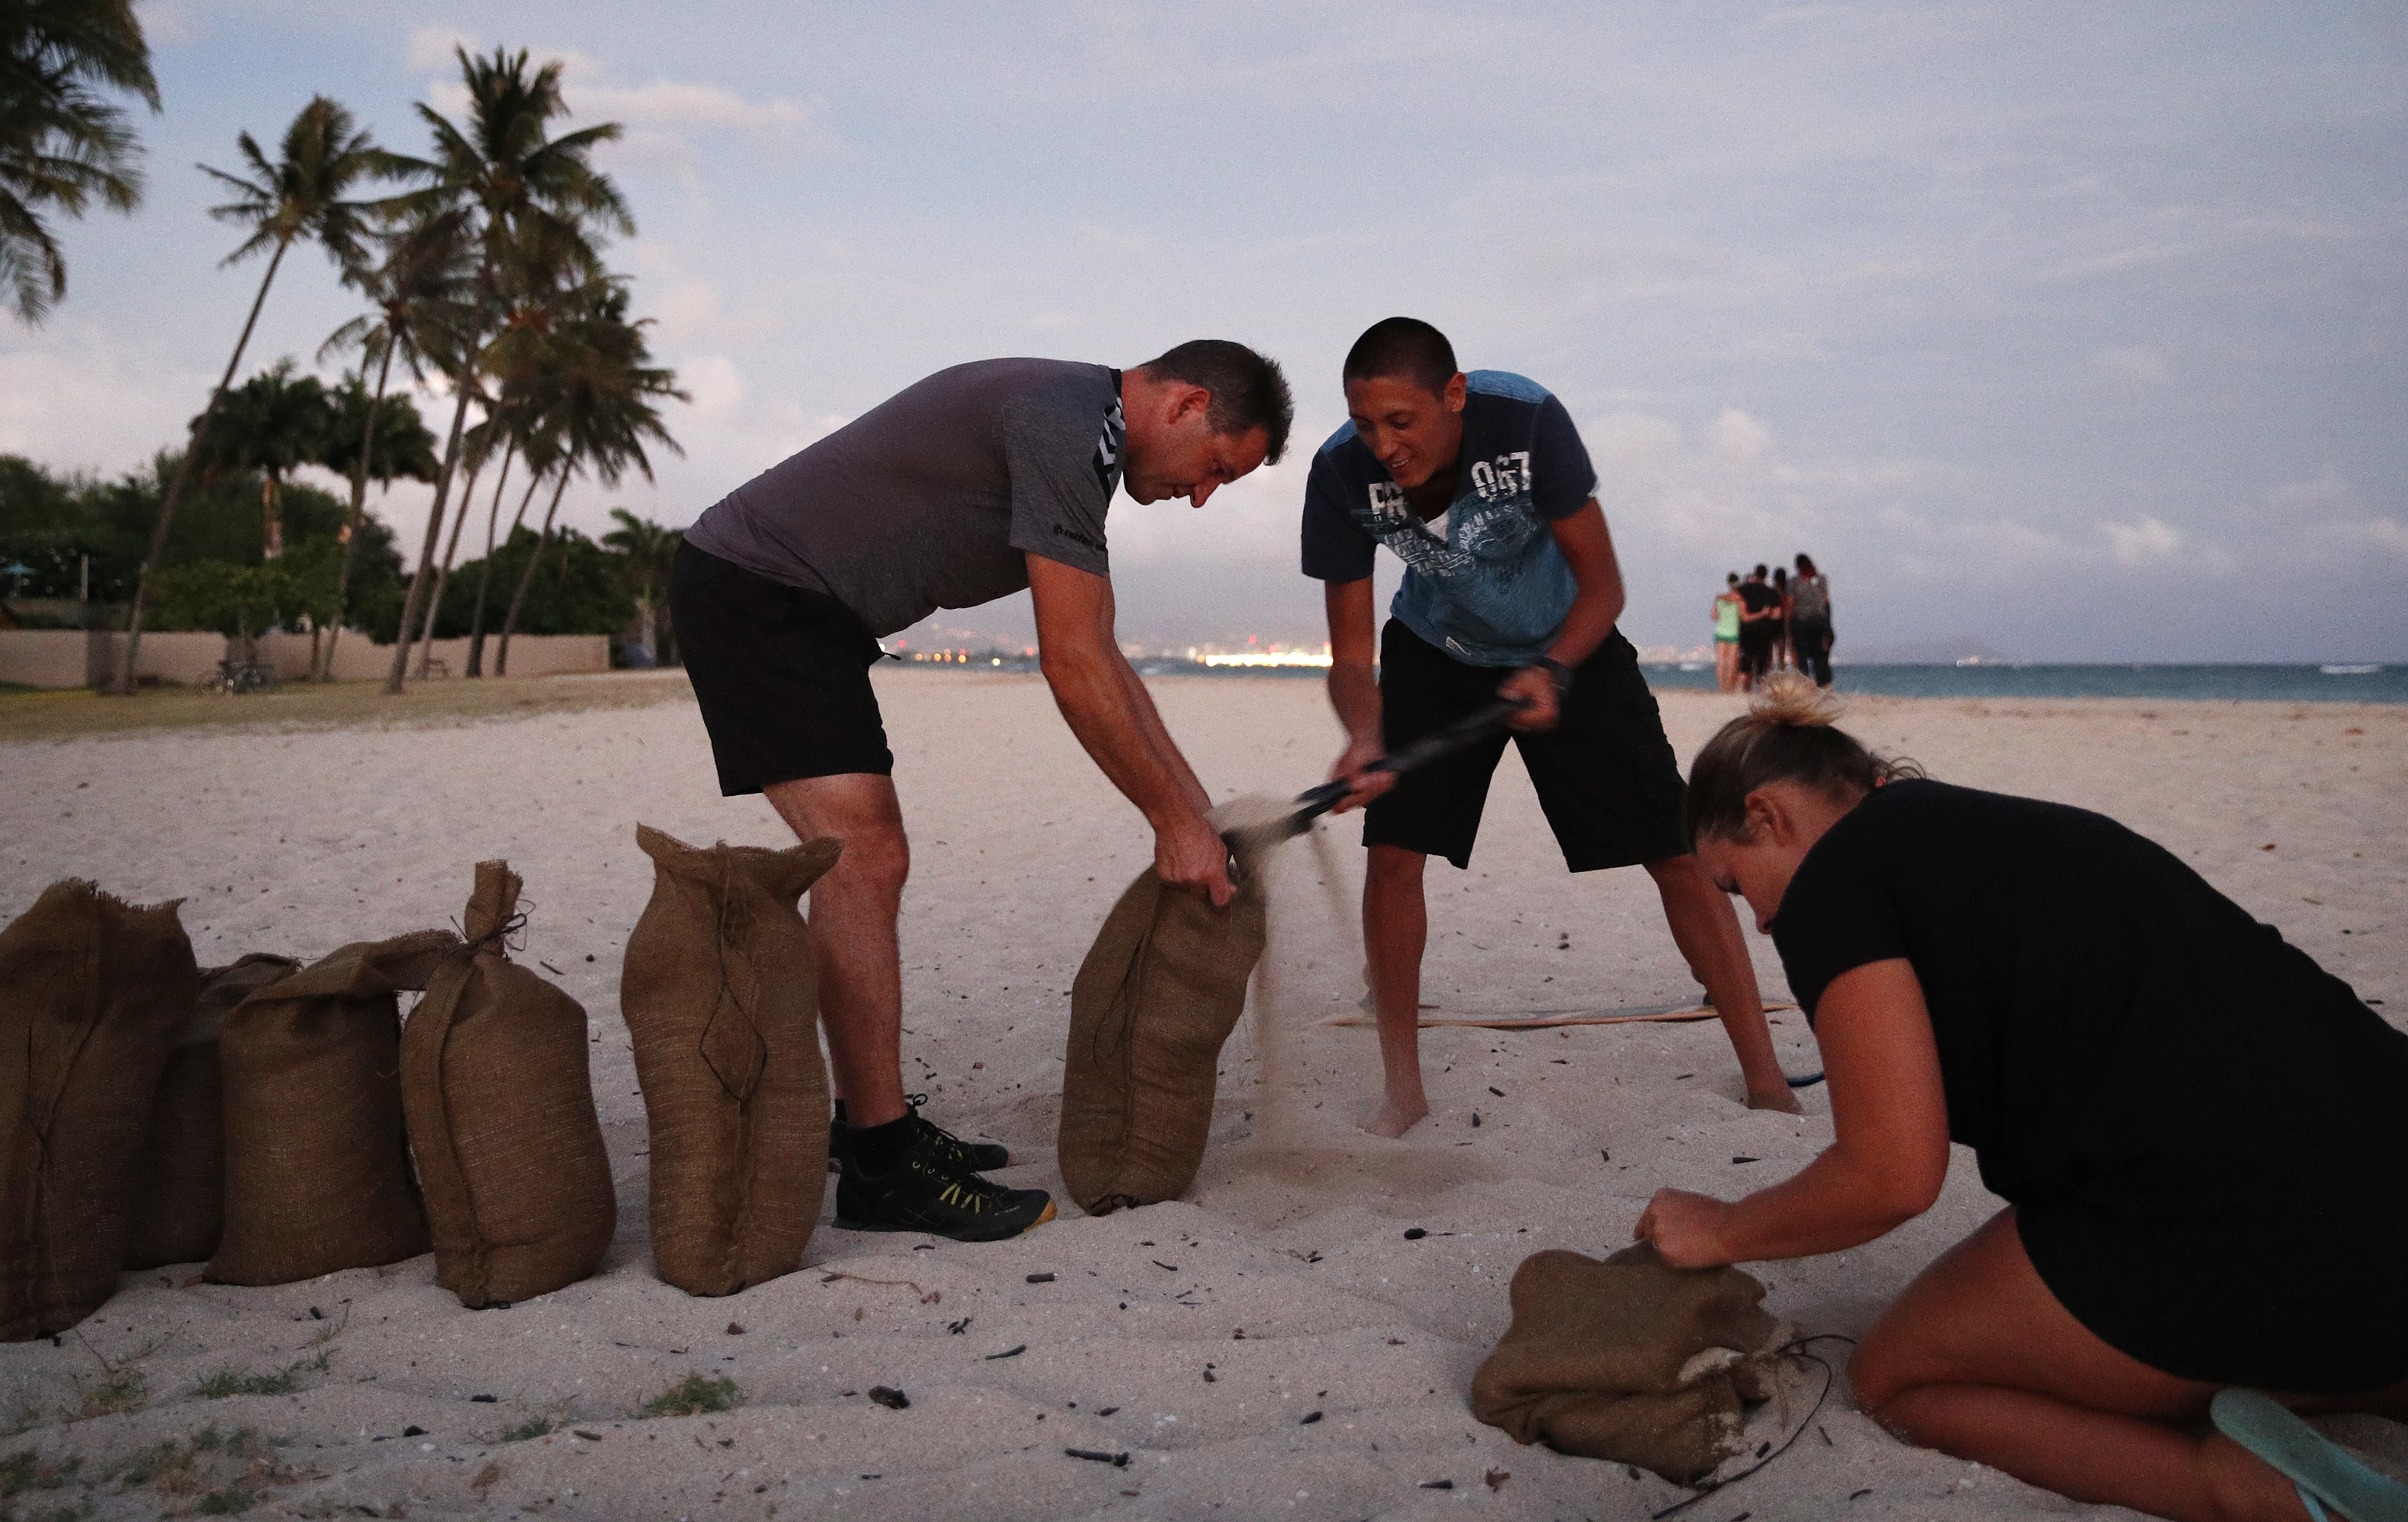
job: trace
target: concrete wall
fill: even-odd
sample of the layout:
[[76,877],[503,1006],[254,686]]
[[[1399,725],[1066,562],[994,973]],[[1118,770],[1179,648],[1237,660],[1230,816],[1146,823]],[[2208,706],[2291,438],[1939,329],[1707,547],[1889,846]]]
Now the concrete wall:
[[[97,687],[112,679],[122,654],[124,635],[103,631],[0,631],[0,682],[44,688]],[[141,642],[137,677],[194,686],[212,675],[228,653],[225,638],[207,633],[145,633]],[[608,636],[521,636],[511,639],[510,674],[515,676],[601,672],[610,669]],[[337,644],[334,676],[339,680],[384,679],[390,669],[393,647],[375,645],[362,634],[348,632]],[[308,676],[312,642],[307,634],[278,633],[261,640],[261,657],[285,681]],[[436,675],[457,676],[466,670],[467,640],[435,641]],[[499,640],[488,638],[485,660],[490,672]]]

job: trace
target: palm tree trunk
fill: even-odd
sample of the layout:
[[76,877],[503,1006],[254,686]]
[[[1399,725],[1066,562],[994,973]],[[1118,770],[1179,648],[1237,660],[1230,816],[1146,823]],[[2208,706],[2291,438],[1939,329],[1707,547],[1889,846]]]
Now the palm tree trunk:
[[263,562],[273,562],[281,556],[282,539],[277,496],[277,477],[274,470],[263,472]]
[[[429,675],[436,629],[438,623],[450,571],[455,560],[460,537],[466,519],[466,509],[472,503],[474,488],[481,464],[472,469],[461,493],[463,510],[454,516],[451,535],[434,587],[429,608],[420,640],[417,677],[423,681]],[[509,456],[506,453],[500,478],[496,481],[495,499],[497,503],[509,469]]]
[[388,334],[378,383],[365,427],[359,462],[353,476],[351,498],[342,534],[343,547],[335,598],[337,616],[328,635],[317,680],[330,681],[335,649],[347,608],[348,587],[356,550],[358,531],[364,511],[365,490],[371,462],[373,443],[395,344]]
[[565,461],[539,535],[509,608],[502,631],[495,666],[495,676],[506,676],[509,643],[525,597],[533,579],[555,516],[570,475],[570,463]]
[[[466,414],[474,391],[469,382],[475,367],[473,361],[466,368],[471,374],[461,376],[458,397],[435,500],[431,507],[420,560],[406,597],[392,665],[384,690],[390,696],[403,693],[416,619],[431,577],[431,569],[442,525],[447,498],[461,451]],[[470,345],[471,350],[480,350],[481,345]]]
[[114,691],[121,696],[132,693],[142,627],[151,580],[162,559],[174,516],[208,425],[237,368],[280,264],[291,240],[287,238],[278,243],[231,359],[199,420],[193,426],[181,462],[164,502],[140,574],[129,615],[128,636],[123,662],[114,684]]
[[[468,674],[472,676],[481,676],[481,659],[485,641],[484,619],[495,546],[494,521],[489,518],[488,539],[473,613]],[[543,473],[539,471],[531,477],[513,519],[512,538],[522,524],[534,493],[539,485]]]

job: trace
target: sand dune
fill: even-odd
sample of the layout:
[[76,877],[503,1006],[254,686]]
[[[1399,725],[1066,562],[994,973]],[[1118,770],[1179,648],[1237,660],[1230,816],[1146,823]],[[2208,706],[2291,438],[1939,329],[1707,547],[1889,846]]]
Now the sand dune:
[[[601,1274],[538,1302],[471,1314],[434,1285],[431,1258],[265,1290],[199,1285],[196,1265],[128,1275],[119,1297],[63,1342],[0,1347],[0,1457],[34,1455],[10,1475],[61,1484],[0,1504],[142,1516],[243,1490],[255,1515],[838,1517],[1646,1516],[1687,1494],[1652,1477],[1517,1445],[1467,1415],[1465,1386],[1506,1322],[1505,1281],[1530,1250],[1618,1246],[1656,1187],[1741,1193],[1809,1159],[1830,1134],[1819,1088],[1802,1118],[1747,1112],[1717,1025],[1426,1031],[1434,1117],[1398,1144],[1354,1131],[1375,1077],[1371,1031],[1320,1024],[1359,996],[1359,950],[1308,842],[1279,857],[1271,959],[1276,1063],[1251,1020],[1228,1049],[1213,1143],[1192,1199],[977,1247],[822,1230],[806,1271],[726,1300],[693,1300],[652,1278],[645,1242],[644,1122],[616,997],[620,952],[652,882],[632,833],[638,818],[686,839],[782,843],[760,800],[720,800],[690,702],[423,727],[202,731],[0,744],[0,917],[70,873],[138,901],[176,897],[205,964],[257,949],[314,958],[343,942],[449,923],[479,859],[505,855],[526,880],[524,952],[585,1005],[622,1223]],[[916,860],[905,910],[906,1074],[942,1124],[1012,1145],[1011,1183],[1060,1188],[1051,1147],[1069,977],[1112,899],[1151,852],[1141,820],[1082,759],[1038,678],[894,671],[880,676]],[[2162,841],[2408,1024],[2408,710],[2324,704],[1860,703],[1849,727],[1947,778],[2101,808]],[[1507,761],[1471,872],[1433,871],[1429,1000],[1480,1011],[1670,1003],[1695,992],[1640,873],[1568,879],[1515,762]],[[1857,1414],[1842,1383],[1787,1455],[1684,1517],[1987,1519],[2091,1513],[1995,1473],[1900,1445]],[[1317,683],[1186,677],[1154,684],[1168,720],[1217,795],[1294,791],[1318,780],[1338,746]],[[1770,1309],[1806,1332],[1855,1333],[1930,1256],[1996,1209],[1961,1154],[1939,1206],[1885,1240],[1836,1258],[1760,1266]],[[2325,1424],[2388,1473],[2408,1474],[2408,1430],[2358,1417]],[[1806,1417],[1822,1375],[1801,1369],[1749,1433],[1776,1444]],[[1664,702],[1684,758],[1737,702],[1684,692]],[[677,1386],[711,1397],[724,1379],[739,1405],[685,1415],[637,1415]],[[1360,855],[1347,820],[1329,825],[1338,897],[1352,905]],[[1793,1072],[1820,1066],[1794,1012],[1773,1028]],[[260,1389],[211,1399],[200,1387],[230,1373]],[[1768,945],[1756,940],[1762,985],[1784,990]]]

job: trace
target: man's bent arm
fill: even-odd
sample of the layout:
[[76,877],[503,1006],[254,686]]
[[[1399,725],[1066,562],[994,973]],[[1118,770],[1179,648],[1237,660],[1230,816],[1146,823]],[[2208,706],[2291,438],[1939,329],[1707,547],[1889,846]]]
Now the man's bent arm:
[[1332,774],[1333,780],[1342,776],[1354,784],[1354,789],[1336,809],[1341,813],[1366,803],[1394,780],[1385,774],[1364,774],[1361,768],[1383,754],[1382,703],[1374,663],[1373,581],[1367,577],[1355,581],[1325,583],[1325,604],[1332,662],[1326,685],[1330,700],[1348,742]]
[[1374,663],[1373,582],[1369,576],[1358,581],[1325,583],[1325,605],[1332,662],[1326,687],[1336,714],[1351,746],[1380,745],[1382,707]]
[[1208,797],[1179,752],[1112,637],[1111,588],[1108,578],[1030,553],[1027,563],[1040,648],[1040,666],[1064,718],[1084,748],[1117,789],[1140,809],[1156,832],[1156,865],[1166,881],[1205,889],[1216,903],[1226,903],[1230,893],[1222,842],[1203,818]]
[[[1626,603],[1624,586],[1601,509],[1593,497],[1572,514],[1548,524],[1555,544],[1573,574],[1576,589],[1574,600],[1545,655],[1567,669],[1578,668],[1612,632]],[[1529,733],[1552,729],[1560,718],[1560,695],[1554,677],[1535,666],[1513,673],[1498,688],[1500,696],[1521,700],[1525,707],[1510,723],[1514,730]]]
[[1575,600],[1547,654],[1568,667],[1578,668],[1612,633],[1627,603],[1626,592],[1605,519],[1594,497],[1574,513],[1549,525],[1557,547],[1572,571],[1577,588]]

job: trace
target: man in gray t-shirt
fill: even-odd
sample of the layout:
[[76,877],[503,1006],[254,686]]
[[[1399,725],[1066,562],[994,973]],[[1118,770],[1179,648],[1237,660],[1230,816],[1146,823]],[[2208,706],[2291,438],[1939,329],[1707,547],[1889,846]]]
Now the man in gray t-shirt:
[[921,381],[727,495],[689,529],[670,576],[671,610],[725,794],[762,792],[802,839],[840,839],[841,859],[811,889],[810,923],[840,1117],[831,1147],[840,1165],[837,1224],[986,1241],[1028,1230],[1054,1214],[1044,1191],[1005,1189],[976,1175],[1009,1160],[1001,1146],[966,1144],[921,1118],[904,1096],[900,1069],[900,970],[896,920],[909,857],[883,728],[867,670],[881,655],[876,640],[934,613],[1031,590],[1046,680],[1081,745],[1154,826],[1159,875],[1225,905],[1232,893],[1222,840],[1204,817],[1209,802],[1115,640],[1105,519],[1116,486],[1142,504],[1184,496],[1199,508],[1219,487],[1282,455],[1294,408],[1278,366],[1237,343],[1202,340],[1125,372],[1093,364],[1016,358],[959,365]]

